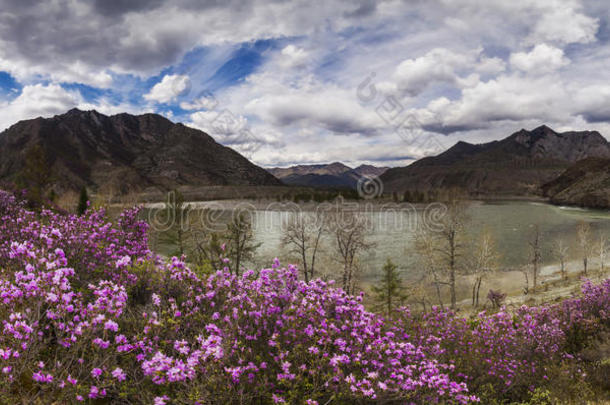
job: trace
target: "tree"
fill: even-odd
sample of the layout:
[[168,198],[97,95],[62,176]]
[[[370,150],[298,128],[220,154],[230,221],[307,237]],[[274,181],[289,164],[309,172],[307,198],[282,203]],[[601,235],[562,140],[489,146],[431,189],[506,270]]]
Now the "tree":
[[485,278],[496,269],[497,265],[498,257],[493,239],[490,233],[486,231],[482,235],[475,249],[471,259],[471,268],[474,276],[474,280],[472,288],[472,305],[477,308],[479,304],[480,287],[484,278]]
[[[422,281],[427,279],[433,286],[435,290],[439,306],[444,309],[441,291],[441,286],[448,285],[448,284],[442,277],[440,258],[438,253],[437,240],[434,233],[425,228],[421,228],[416,232],[415,239],[415,247],[419,263],[423,272],[423,279]],[[425,297],[421,298],[425,303]]]
[[342,286],[345,291],[349,293],[354,293],[355,289],[356,275],[359,267],[358,262],[359,256],[362,252],[371,248],[375,245],[368,242],[366,236],[368,233],[369,224],[365,216],[349,210],[342,210],[331,214],[330,227],[335,240],[335,250],[343,267],[342,280]]
[[80,191],[79,200],[77,208],[77,213],[80,217],[81,216],[85,213],[88,207],[89,198],[87,192],[87,190],[85,186],[83,186]]
[[394,308],[395,308],[406,299],[406,295],[404,291],[404,287],[396,266],[390,259],[388,259],[382,269],[382,277],[378,286],[373,286],[372,289],[379,307],[384,307],[387,317],[390,318]]
[[243,213],[240,213],[228,224],[225,236],[227,243],[227,255],[230,260],[229,265],[229,270],[234,274],[239,275],[240,269],[244,262],[253,258],[256,250],[261,244],[254,244],[254,237],[251,222]]
[[416,244],[420,256],[424,256],[423,260],[432,278],[440,301],[441,301],[440,286],[445,284],[449,288],[451,308],[457,308],[456,281],[457,273],[463,270],[466,257],[466,237],[465,226],[468,220],[466,202],[462,200],[459,193],[455,193],[443,203],[445,211],[436,224],[428,224],[422,217],[416,236]]
[[441,240],[440,249],[441,255],[444,259],[448,276],[448,283],[450,291],[450,300],[452,309],[456,309],[456,274],[461,268],[461,262],[464,257],[465,250],[464,236],[465,225],[467,221],[466,208],[465,202],[461,200],[456,196],[446,202],[447,210],[446,214],[441,220],[441,229],[439,236]]
[[43,199],[45,190],[49,187],[52,177],[52,173],[51,168],[44,150],[38,143],[28,148],[25,153],[23,170],[20,174],[19,182],[28,189],[28,199],[34,203],[41,203]]
[[306,282],[314,278],[316,258],[321,239],[326,229],[326,215],[322,212],[317,212],[314,214],[298,212],[293,214],[284,224],[284,230],[281,241],[282,245],[288,247],[292,252],[300,257],[303,274]]
[[186,254],[191,230],[190,216],[191,206],[186,203],[183,195],[179,191],[175,190],[168,194],[168,200],[165,204],[165,206],[161,213],[162,218],[161,223],[153,222],[153,228],[160,228],[160,239],[166,244],[176,249],[170,253],[173,255],[180,256]]
[[568,246],[563,239],[559,238],[554,243],[553,248],[553,252],[556,258],[559,260],[562,279],[567,280],[567,274],[566,270],[565,265],[568,255]]
[[591,228],[589,223],[582,221],[578,226],[577,231],[577,235],[580,248],[582,256],[583,264],[583,271],[584,275],[587,275],[588,264],[589,258],[592,254],[591,232]]
[[539,272],[540,270],[540,263],[542,258],[541,249],[541,234],[539,226],[535,224],[532,236],[529,242],[530,250],[530,262],[532,266],[533,293],[536,293]]

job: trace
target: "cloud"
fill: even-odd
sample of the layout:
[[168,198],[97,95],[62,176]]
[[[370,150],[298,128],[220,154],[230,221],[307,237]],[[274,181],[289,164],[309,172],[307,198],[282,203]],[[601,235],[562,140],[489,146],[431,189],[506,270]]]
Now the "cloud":
[[84,110],[96,110],[105,114],[116,114],[124,112],[136,113],[142,113],[150,110],[127,104],[114,104],[104,99],[97,100],[95,103],[87,102],[78,91],[67,90],[57,84],[36,84],[24,86],[20,94],[14,99],[8,102],[0,103],[0,131],[21,120],[29,119],[39,117],[48,117],[64,113],[70,109],[77,108]]
[[185,110],[212,110],[216,108],[218,104],[217,99],[212,95],[214,94],[209,93],[198,98],[190,102],[181,102],[180,107]]
[[398,90],[405,92],[411,95],[417,95],[423,91],[426,87],[435,82],[456,83],[459,79],[458,70],[465,67],[471,63],[471,58],[467,55],[455,52],[442,48],[438,48],[430,51],[423,56],[412,59],[408,59],[399,64],[394,73],[393,79],[397,86]]
[[453,101],[443,98],[432,101],[427,107],[418,111],[419,120],[430,128],[434,128],[437,132],[446,133],[492,127],[496,122],[511,121],[517,123],[529,120],[535,120],[541,123],[564,122],[569,115],[570,105],[570,94],[563,84],[555,78],[548,77],[525,78],[518,75],[504,75],[495,79],[484,82],[480,82],[475,86],[463,90],[461,99]]
[[514,53],[510,55],[510,63],[513,68],[529,73],[535,74],[548,73],[555,71],[560,68],[569,64],[571,62],[564,55],[563,50],[546,44],[538,44],[529,53],[521,52]]
[[67,91],[60,86],[55,84],[45,85],[37,84],[25,86],[19,96],[10,102],[0,105],[0,128],[5,128],[19,120],[41,116],[50,116],[61,113],[79,104],[82,100],[78,93]]
[[537,43],[541,41],[553,41],[561,44],[580,43],[588,43],[594,41],[596,33],[599,27],[599,23],[597,19],[588,16],[579,12],[577,4],[572,5],[568,1],[563,4],[559,3],[542,15],[528,39],[529,43]]
[[191,85],[189,77],[185,75],[165,75],[161,81],[153,86],[149,93],[144,95],[144,99],[160,103],[168,103],[174,100],[182,94],[189,90]]
[[309,59],[309,55],[303,48],[299,48],[292,44],[291,44],[282,49],[281,54],[283,56],[282,60],[282,64],[286,67],[292,68],[293,67],[301,67],[305,65]]
[[212,136],[217,142],[231,147],[248,156],[250,156],[262,147],[267,145],[284,146],[278,134],[268,130],[253,132],[249,125],[246,117],[238,114],[233,114],[229,109],[215,111],[198,111],[190,115],[190,120],[187,125],[201,130]]

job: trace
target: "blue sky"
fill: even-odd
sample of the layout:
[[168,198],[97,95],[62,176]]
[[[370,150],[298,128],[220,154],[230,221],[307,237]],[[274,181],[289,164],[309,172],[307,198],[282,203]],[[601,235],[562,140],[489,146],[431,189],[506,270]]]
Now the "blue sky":
[[484,142],[502,138],[520,129],[546,124],[558,130],[591,129],[610,135],[610,10],[602,0],[480,0],[292,1],[203,1],[181,0],[143,2],[64,0],[37,3],[4,0],[0,24],[0,128],[5,128],[20,120],[63,113],[71,108],[95,109],[105,114],[154,112],[206,131],[219,142],[234,148],[264,167],[342,161],[348,164],[404,165],[423,156],[439,152],[459,141]]

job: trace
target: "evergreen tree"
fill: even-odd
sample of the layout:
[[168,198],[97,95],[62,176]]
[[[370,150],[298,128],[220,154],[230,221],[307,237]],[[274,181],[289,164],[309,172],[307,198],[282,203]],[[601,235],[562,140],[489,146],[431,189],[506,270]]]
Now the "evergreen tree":
[[78,201],[77,212],[79,216],[81,216],[85,213],[88,207],[89,198],[88,195],[87,190],[85,186],[83,186],[80,191],[79,202]]
[[373,286],[372,288],[374,296],[379,308],[383,308],[389,318],[392,313],[392,311],[404,301],[406,297],[403,284],[396,265],[388,258],[382,270],[382,277],[378,286]]
[[25,152],[23,169],[19,175],[17,181],[19,185],[27,189],[27,197],[30,202],[35,205],[41,204],[43,200],[45,190],[49,187],[52,179],[52,173],[50,165],[44,150],[40,145],[36,144],[28,148]]

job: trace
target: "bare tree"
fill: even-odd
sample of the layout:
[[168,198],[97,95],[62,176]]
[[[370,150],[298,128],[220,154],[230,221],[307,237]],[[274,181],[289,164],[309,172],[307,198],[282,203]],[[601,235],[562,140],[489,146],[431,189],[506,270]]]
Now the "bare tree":
[[[419,264],[421,267],[424,275],[423,280],[429,280],[435,290],[439,306],[444,307],[441,291],[441,286],[447,286],[448,282],[442,277],[441,265],[441,259],[439,253],[438,240],[433,232],[425,228],[420,228],[415,235],[415,246]],[[425,297],[421,299],[425,301]]]
[[592,254],[591,232],[591,228],[589,223],[582,221],[578,226],[577,230],[577,234],[583,262],[583,271],[584,275],[587,275],[588,264],[589,258]]
[[568,246],[561,237],[554,242],[552,251],[557,259],[559,260],[562,279],[567,280],[567,274],[565,266],[565,263],[567,259],[569,250]]
[[456,196],[444,203],[446,210],[444,214],[434,226],[427,226],[423,220],[416,238],[416,243],[420,256],[424,256],[423,260],[432,279],[440,302],[440,286],[445,285],[449,287],[451,308],[455,309],[457,305],[456,288],[456,277],[458,272],[462,271],[464,267],[466,244],[465,226],[468,220],[466,212],[467,206],[465,202]]
[[303,274],[306,282],[314,278],[315,274],[316,255],[317,255],[321,239],[326,229],[326,215],[322,212],[317,212],[313,214],[298,212],[293,214],[284,224],[284,230],[281,241],[282,245],[289,247],[292,252],[300,257]]
[[478,242],[471,259],[471,263],[470,267],[474,276],[474,280],[472,288],[472,305],[478,308],[479,302],[480,288],[483,280],[485,278],[497,268],[498,256],[492,236],[489,232],[485,231]]
[[456,309],[456,276],[458,271],[462,269],[462,262],[464,258],[466,245],[464,240],[465,236],[465,225],[468,219],[466,213],[466,205],[464,201],[458,198],[454,198],[446,202],[447,208],[446,214],[441,220],[441,229],[438,234],[440,241],[439,248],[439,252],[444,259],[446,269],[448,276],[448,283],[450,291],[450,300],[452,309]]
[[369,226],[367,219],[362,214],[349,210],[341,210],[331,214],[329,225],[335,241],[335,251],[343,267],[342,284],[343,289],[349,293],[354,293],[359,257],[361,253],[373,247],[375,244],[367,242],[367,237]]
[[532,236],[529,242],[530,250],[530,262],[532,266],[533,292],[536,293],[539,272],[540,270],[540,263],[542,258],[541,237],[540,227],[536,224],[534,228]]
[[256,250],[260,244],[255,244],[252,228],[251,220],[242,213],[240,213],[228,224],[225,236],[227,243],[227,255],[230,260],[229,270],[239,276],[241,267],[246,260],[252,259]]

